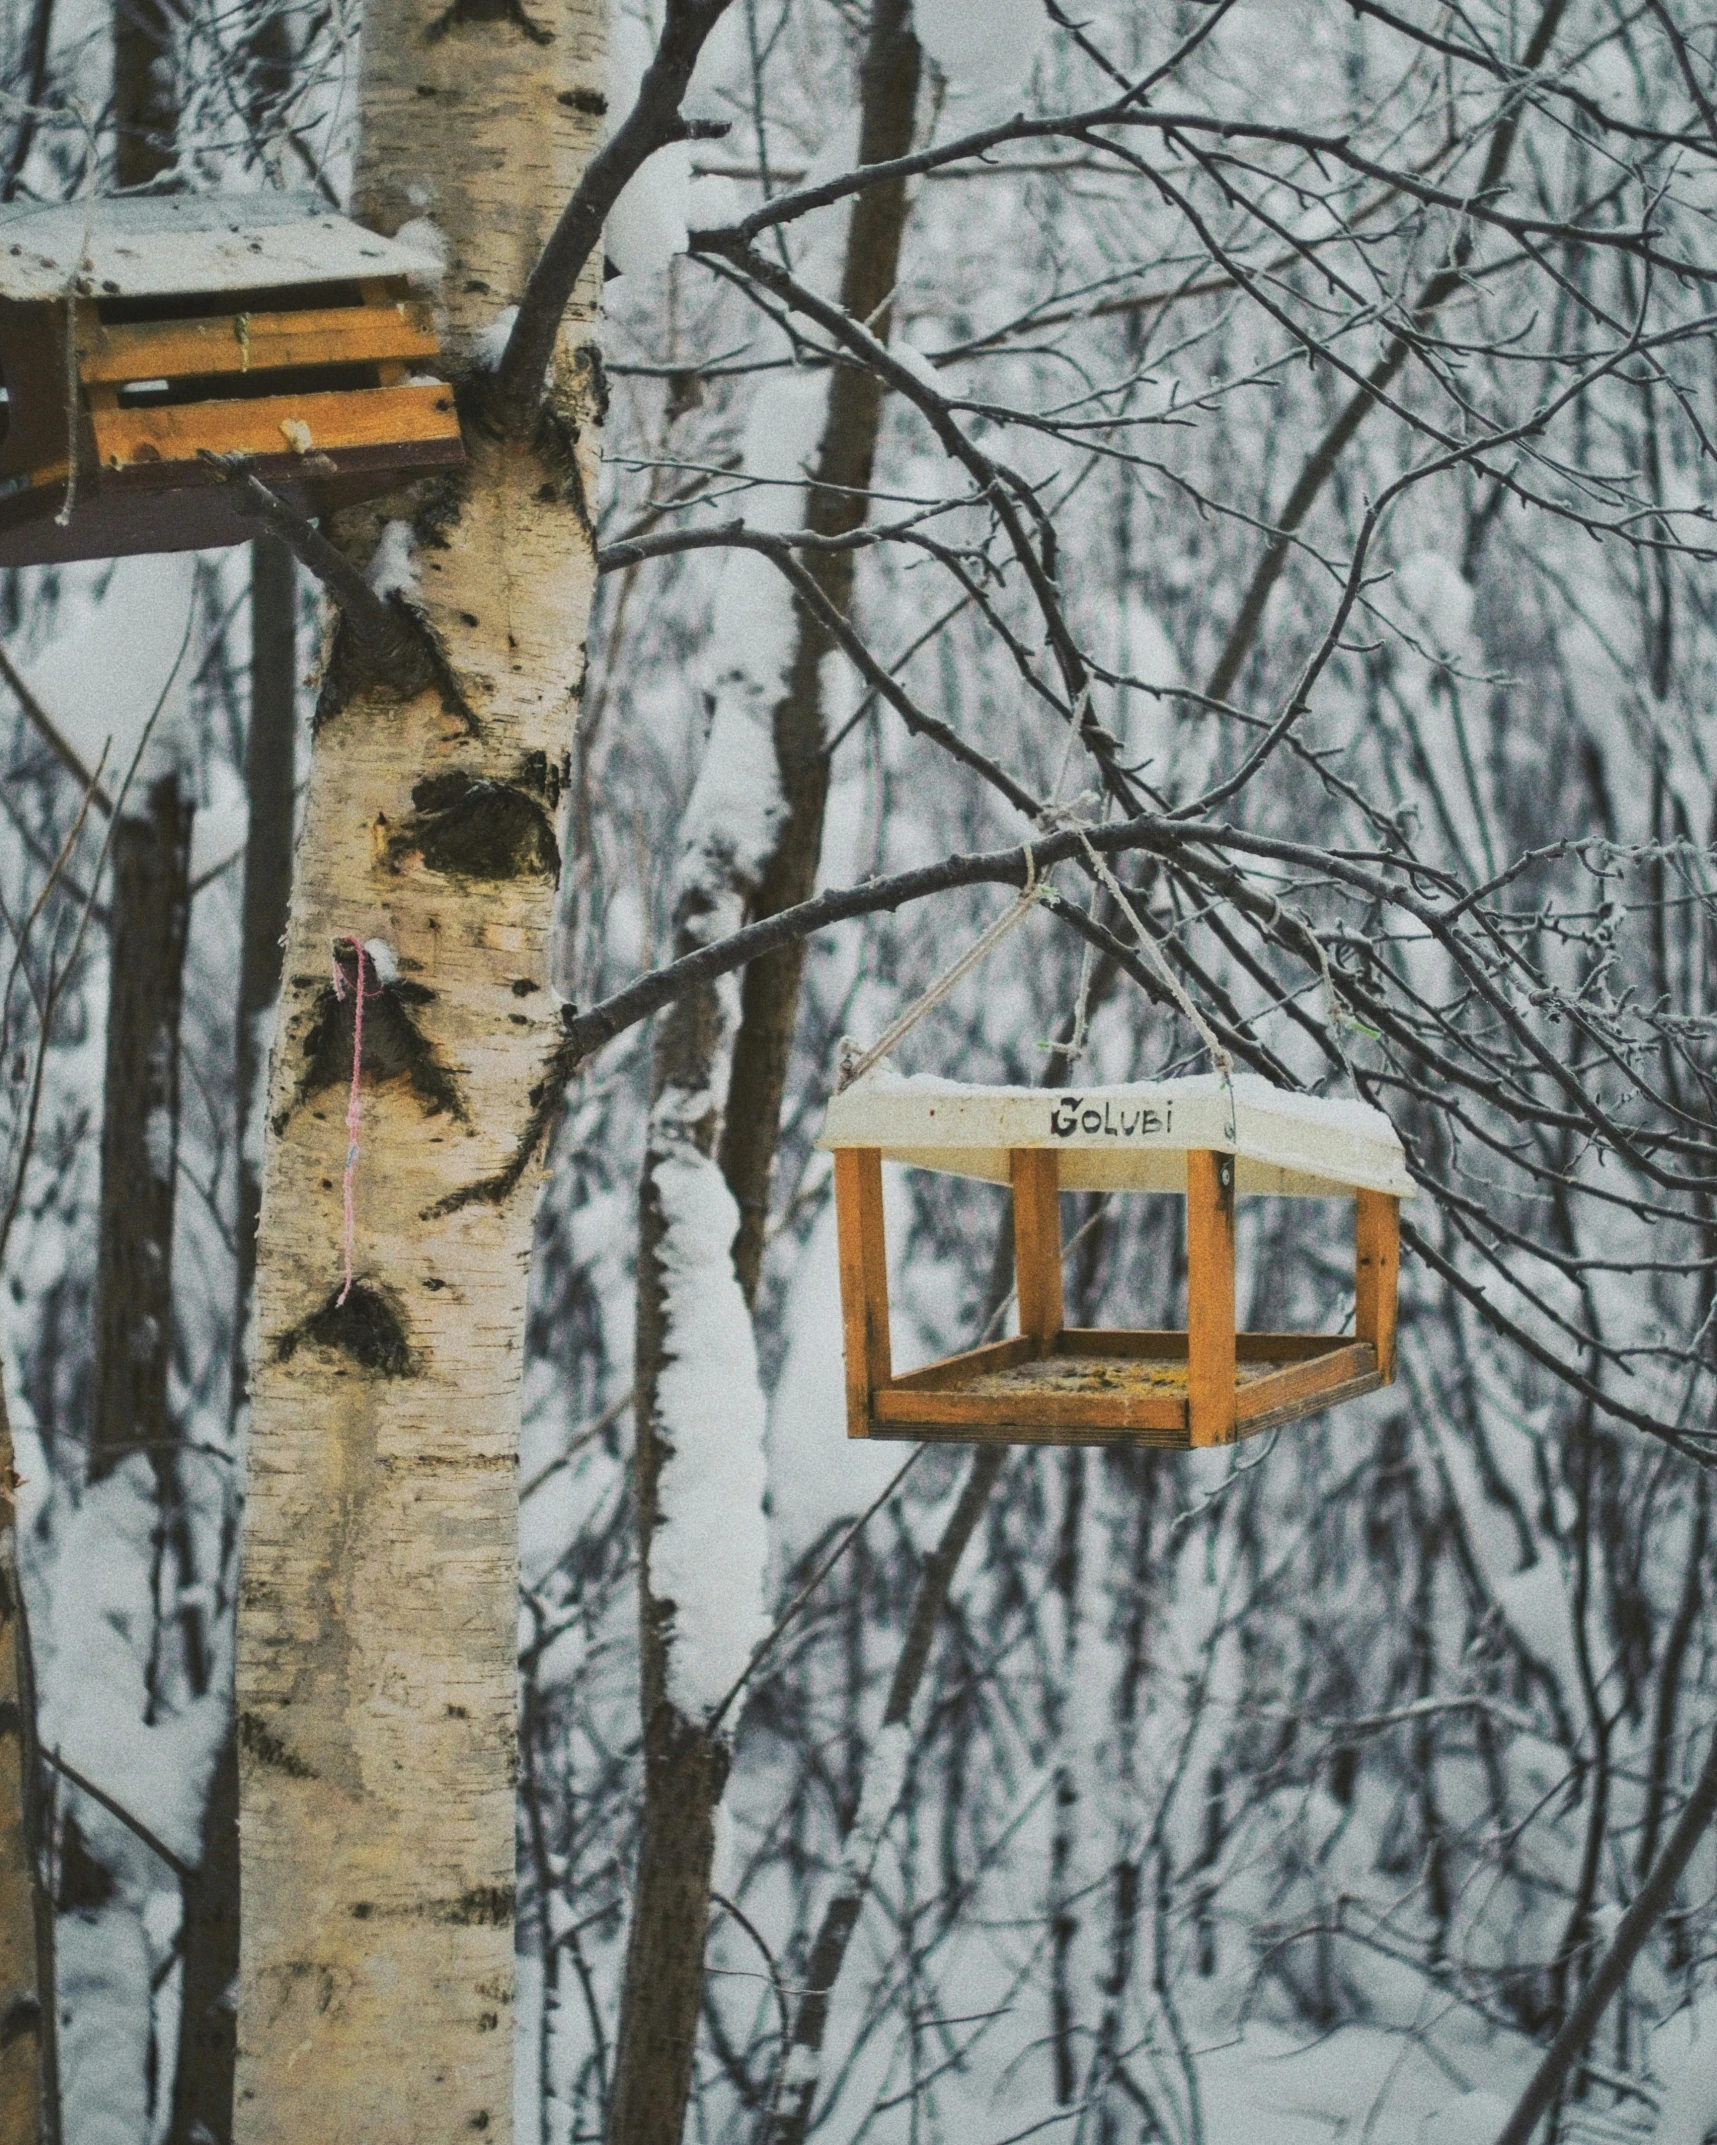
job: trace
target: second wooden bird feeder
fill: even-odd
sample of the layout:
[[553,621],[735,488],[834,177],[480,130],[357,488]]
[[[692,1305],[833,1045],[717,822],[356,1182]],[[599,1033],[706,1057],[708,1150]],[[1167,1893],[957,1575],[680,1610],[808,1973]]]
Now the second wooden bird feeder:
[[256,534],[205,456],[237,456],[302,514],[318,515],[464,460],[451,388],[422,371],[440,347],[424,289],[439,273],[431,255],[367,231],[308,196],[141,197],[0,210],[0,366],[5,396],[0,448],[0,567],[231,544]]
[[[1383,1114],[1360,1104],[1292,1095],[1258,1079],[1213,1077],[1072,1091],[975,1087],[878,1071],[834,1097],[819,1145],[834,1152],[849,1433],[858,1438],[1064,1444],[1132,1443],[1173,1448],[1218,1446],[1309,1415],[1392,1382],[1395,1371],[1399,1201],[1413,1192],[1400,1142]],[[881,1172],[883,1159],[1012,1187],[1019,1334],[903,1374],[893,1372]],[[1063,1191],[1149,1192],[1185,1198],[1188,1292],[1185,1331],[1068,1328],[1064,1319],[1059,1197]],[[1235,1199],[1246,1194],[1354,1200],[1356,1329],[1350,1335],[1236,1331]]]

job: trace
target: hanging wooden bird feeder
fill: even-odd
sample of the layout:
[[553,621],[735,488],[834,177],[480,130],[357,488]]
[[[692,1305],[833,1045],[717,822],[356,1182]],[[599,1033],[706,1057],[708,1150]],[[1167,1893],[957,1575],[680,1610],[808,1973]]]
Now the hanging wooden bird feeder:
[[[1400,1200],[1413,1192],[1400,1143],[1385,1116],[1363,1105],[1292,1095],[1256,1078],[1204,1078],[1073,1091],[975,1087],[878,1071],[834,1097],[819,1145],[834,1152],[849,1433],[860,1438],[1062,1444],[1132,1443],[1178,1449],[1226,1444],[1369,1392],[1394,1379]],[[1012,1187],[1019,1334],[897,1376],[892,1367],[881,1169],[883,1159]],[[1188,1277],[1187,1330],[1175,1332],[1069,1328],[1064,1322],[1059,1197],[1063,1191],[1149,1192],[1185,1197]],[[1352,1198],[1355,1206],[1355,1331],[1351,1334],[1236,1332],[1235,1209],[1237,1195]]]
[[451,388],[422,372],[439,352],[432,314],[421,292],[439,273],[432,256],[368,232],[306,195],[175,196],[14,207],[0,214],[0,369],[5,395],[0,450],[0,566],[227,545],[255,535],[205,455],[237,455],[300,512],[315,516],[464,460]]

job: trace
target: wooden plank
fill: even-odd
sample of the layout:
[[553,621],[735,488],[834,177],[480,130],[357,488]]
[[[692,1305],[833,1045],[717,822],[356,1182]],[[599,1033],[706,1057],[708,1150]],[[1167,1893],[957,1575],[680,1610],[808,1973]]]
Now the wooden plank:
[[66,388],[65,319],[63,306],[19,305],[0,299],[0,365],[8,395],[6,429],[0,444],[0,474],[18,474],[39,469],[45,473],[31,482],[52,481],[48,473],[55,464],[62,478],[68,457],[68,417]]
[[870,1436],[872,1394],[888,1383],[892,1375],[891,1344],[880,1156],[878,1149],[842,1149],[835,1154],[835,1192],[849,1437],[862,1438]]
[[87,383],[209,376],[380,360],[435,357],[439,349],[430,307],[421,301],[292,311],[241,313],[162,322],[103,324],[80,311],[77,322],[80,376]]
[[[1188,1353],[1188,1335],[1184,1332],[1113,1329],[1081,1329],[1068,1327],[1056,1339],[1055,1354],[1166,1360],[1184,1360]],[[1242,1332],[1236,1335],[1237,1360],[1241,1363],[1256,1361],[1296,1362],[1350,1345],[1353,1336],[1296,1333]]]
[[1353,1379],[1377,1376],[1377,1359],[1370,1344],[1349,1341],[1320,1356],[1254,1380],[1239,1389],[1236,1406],[1237,1420],[1244,1422],[1302,1402],[1321,1407],[1329,1403],[1317,1397]]
[[1063,1391],[1034,1390],[1022,1380],[1004,1394],[980,1395],[957,1391],[914,1391],[895,1386],[872,1392],[872,1411],[875,1423],[932,1423],[1001,1427],[1023,1418],[1047,1428],[1087,1431],[1130,1431],[1184,1426],[1187,1402],[1173,1395],[1116,1393],[1070,1394]]
[[1356,1335],[1375,1349],[1379,1376],[1384,1383],[1394,1381],[1396,1362],[1396,1333],[1399,1263],[1399,1200],[1392,1196],[1361,1189],[1356,1194],[1355,1237],[1356,1283]]
[[943,1359],[893,1378],[892,1389],[930,1391],[957,1387],[976,1375],[1010,1367],[1035,1356],[1035,1345],[1029,1337],[1016,1337],[988,1344]]
[[1039,1353],[1049,1352],[1064,1321],[1058,1156],[1054,1149],[1018,1149],[1011,1153],[1016,1276],[1020,1333],[1036,1341]]
[[1234,1253],[1235,1163],[1230,1155],[1208,1150],[1187,1151],[1188,1393],[1191,1444],[1199,1448],[1230,1442],[1235,1435],[1237,1362]]
[[1325,1390],[1276,1407],[1256,1416],[1246,1416],[1237,1425],[1237,1437],[1250,1438],[1264,1432],[1326,1411],[1347,1401],[1381,1389],[1386,1382],[1375,1370],[1355,1376]]
[[1187,1353],[1187,1335],[1183,1332],[1118,1329],[1064,1328],[1056,1338],[1054,1352],[1059,1355],[1086,1355],[1125,1359],[1184,1360]]
[[1353,1337],[1345,1333],[1329,1334],[1242,1332],[1235,1337],[1238,1362],[1273,1361],[1286,1364],[1311,1359],[1351,1345]]
[[[442,384],[172,405],[157,409],[132,409],[90,413],[98,456],[104,469],[119,469],[150,462],[195,462],[204,451],[278,456],[284,451],[336,453],[342,448],[436,439],[457,439],[459,431],[451,390]],[[304,428],[308,439],[282,429],[286,424]]]
[[870,1431],[874,1439],[901,1442],[1021,1445],[1059,1447],[1093,1447],[1118,1446],[1185,1451],[1189,1445],[1185,1426],[1114,1429],[1079,1429],[1033,1422],[1016,1422],[982,1426],[954,1423],[878,1424]]

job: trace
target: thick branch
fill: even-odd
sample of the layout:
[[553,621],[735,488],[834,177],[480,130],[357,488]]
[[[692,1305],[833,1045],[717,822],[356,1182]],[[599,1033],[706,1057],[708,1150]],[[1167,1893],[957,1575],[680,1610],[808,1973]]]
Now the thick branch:
[[353,653],[373,676],[408,697],[440,682],[440,668],[423,629],[403,605],[380,597],[358,569],[313,524],[257,478],[241,456],[204,455],[205,462],[232,488],[240,512],[280,539],[327,591],[343,615]]
[[645,74],[633,110],[587,168],[533,269],[492,385],[486,416],[503,436],[522,436],[532,428],[562,317],[610,213],[626,185],[655,151],[692,134],[679,109],[706,39],[731,0],[668,0],[665,24],[654,59]]

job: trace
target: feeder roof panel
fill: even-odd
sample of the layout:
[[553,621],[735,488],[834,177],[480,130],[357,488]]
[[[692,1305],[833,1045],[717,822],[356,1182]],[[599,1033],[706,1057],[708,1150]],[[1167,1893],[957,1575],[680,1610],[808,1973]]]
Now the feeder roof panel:
[[901,1077],[884,1066],[831,1099],[820,1147],[875,1147],[890,1159],[950,1174],[1005,1184],[1011,1178],[1011,1151],[1026,1147],[1058,1150],[1063,1190],[1185,1191],[1187,1150],[1219,1151],[1237,1156],[1236,1185],[1241,1193],[1299,1196],[1347,1195],[1361,1188],[1408,1198],[1415,1190],[1398,1136],[1384,1114],[1360,1102],[1295,1095],[1255,1076],[1236,1076],[1230,1092],[1218,1075],[1203,1075],[1176,1081],[1071,1089],[971,1086],[927,1076]]
[[69,296],[138,298],[237,292],[279,286],[343,283],[366,277],[404,277],[420,283],[439,280],[440,266],[431,253],[369,232],[309,194],[150,196],[50,205],[12,204],[0,211],[0,298],[29,303],[58,300]]

